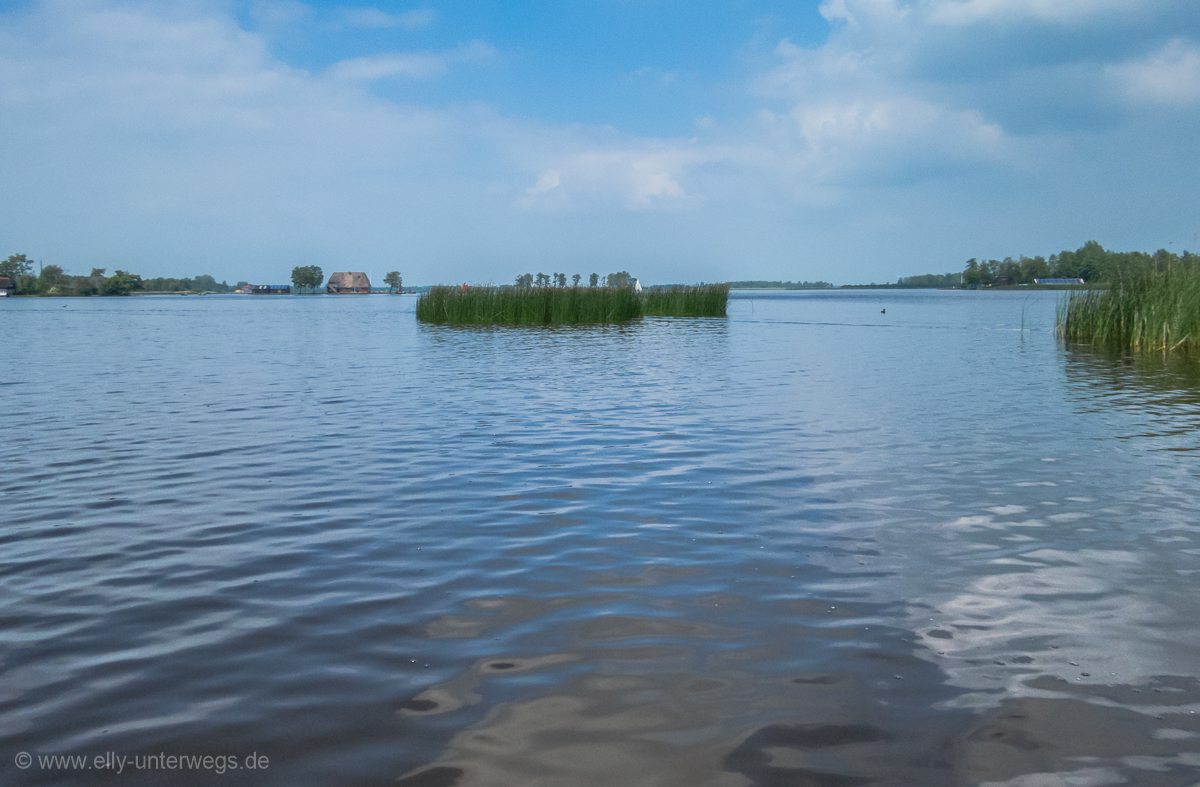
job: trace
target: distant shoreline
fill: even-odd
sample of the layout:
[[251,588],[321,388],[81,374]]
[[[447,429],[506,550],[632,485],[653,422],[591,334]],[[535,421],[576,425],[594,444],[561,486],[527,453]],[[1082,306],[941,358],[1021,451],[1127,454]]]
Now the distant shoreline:
[[[776,286],[737,286],[730,284],[730,291],[815,292],[827,292],[851,290],[953,290],[982,292],[997,291],[1075,291],[1092,289],[1091,285],[1009,285],[983,286],[976,288],[916,286],[889,284],[845,285],[822,287]],[[174,296],[243,295],[247,293],[220,292],[136,291],[128,294],[133,297],[152,296]],[[10,298],[47,298],[112,297],[108,296],[81,296],[70,294],[56,294],[40,293],[32,294],[9,295]],[[419,295],[428,290],[432,285],[406,289],[403,293],[375,291],[369,294]],[[329,293],[289,293],[289,295],[320,296]],[[266,296],[276,298],[282,296]]]
[[841,285],[836,288],[840,290],[853,289],[879,289],[902,290],[954,290],[983,292],[990,291],[1016,291],[1047,290],[1058,291],[1090,289],[1090,285],[1038,285],[1034,284],[1020,285],[998,285],[980,286],[975,288],[965,287],[934,287],[885,284],[883,285]]
[[823,288],[811,287],[805,288],[795,287],[743,286],[739,287],[731,285],[730,289],[738,291],[801,291],[878,290],[954,290],[984,292],[989,291],[1019,291],[1042,290],[1061,291],[1090,289],[1090,285],[1018,285],[984,286],[975,288],[953,287],[913,286],[890,284],[868,284],[866,285],[842,285]]

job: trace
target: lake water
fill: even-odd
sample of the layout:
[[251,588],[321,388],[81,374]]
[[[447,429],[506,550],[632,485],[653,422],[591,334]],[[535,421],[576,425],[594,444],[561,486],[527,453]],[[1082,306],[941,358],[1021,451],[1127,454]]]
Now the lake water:
[[[547,329],[452,328],[416,324],[413,297],[142,297],[122,299],[19,299],[0,302],[0,779],[5,784],[523,785],[771,786],[928,785],[1193,785],[1200,781],[1200,372],[1196,364],[1116,358],[1060,345],[1053,335],[1056,294],[1044,292],[735,292],[728,319],[650,319],[624,326]],[[167,770],[177,755],[213,756],[208,768]],[[38,760],[49,754],[87,755],[86,771]]]

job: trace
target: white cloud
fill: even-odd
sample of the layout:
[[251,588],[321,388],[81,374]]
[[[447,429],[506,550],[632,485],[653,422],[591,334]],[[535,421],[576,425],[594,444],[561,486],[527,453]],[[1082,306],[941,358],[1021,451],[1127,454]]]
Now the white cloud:
[[968,25],[992,21],[1034,20],[1040,22],[1061,23],[1071,23],[1091,18],[1098,15],[1114,12],[1128,13],[1136,11],[1146,3],[1136,0],[941,0],[929,3],[928,19],[933,23],[954,26]]
[[955,110],[913,97],[900,97],[894,99],[797,105],[791,113],[800,144],[796,155],[816,175],[835,182],[851,177],[857,180],[940,174],[947,167],[964,163],[999,159],[1005,151],[1004,133],[997,125],[987,123],[975,110]]
[[649,145],[628,140],[624,146],[590,147],[584,139],[569,138],[561,141],[558,152],[554,155],[554,168],[540,174],[535,185],[527,190],[523,207],[586,210],[613,205],[636,211],[680,208],[697,197],[688,194],[681,182],[697,167],[727,158],[730,152],[710,147],[699,149],[679,144],[660,143]]
[[356,58],[340,61],[329,68],[327,73],[332,78],[342,80],[373,80],[398,77],[423,78],[439,75],[446,72],[450,61],[446,54],[426,54],[390,53],[376,56]]
[[1144,59],[1108,66],[1107,73],[1115,81],[1126,98],[1131,102],[1182,105],[1200,102],[1200,49],[1193,43],[1179,39],[1175,39]]
[[417,9],[400,13],[390,13],[374,7],[346,7],[338,9],[338,13],[345,24],[355,27],[370,28],[393,28],[414,29],[426,26],[434,22],[436,18],[436,12],[432,9]]
[[562,172],[559,170],[550,170],[541,174],[534,186],[529,189],[527,193],[531,196],[545,194],[558,188],[561,183]]
[[[760,121],[795,176],[819,183],[890,182],[942,176],[947,170],[966,165],[1003,162],[1013,146],[998,123],[987,121],[979,110],[948,105],[924,85],[905,77],[896,51],[883,47],[858,45],[858,40],[872,32],[863,28],[862,18],[883,19],[891,26],[897,18],[879,10],[889,2],[841,3],[829,11],[850,15],[856,26],[849,42],[837,33],[820,48],[802,48],[785,41],[777,47],[778,66],[758,78],[755,89],[765,97],[780,99],[791,104],[788,112],[760,112]],[[873,14],[858,14],[858,7],[866,6]]]
[[876,31],[900,26],[912,12],[911,8],[901,5],[894,0],[823,0],[818,9],[820,14],[832,23],[843,23],[852,29],[872,28]]
[[441,75],[458,63],[483,61],[495,58],[495,48],[483,42],[476,41],[451,51],[439,53],[393,53],[343,60],[331,66],[327,72],[331,78],[339,80],[375,80],[385,78],[426,78]]

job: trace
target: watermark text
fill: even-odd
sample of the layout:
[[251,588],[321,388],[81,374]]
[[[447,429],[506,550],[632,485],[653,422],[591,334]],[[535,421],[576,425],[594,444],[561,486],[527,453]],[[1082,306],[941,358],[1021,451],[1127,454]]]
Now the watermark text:
[[119,774],[128,770],[185,771],[205,771],[221,774],[231,771],[246,770],[265,770],[269,768],[269,758],[256,752],[242,756],[230,754],[210,755],[180,755],[161,752],[156,754],[123,755],[111,752],[95,755],[30,754],[26,752],[19,752],[14,759],[15,766],[23,770],[34,768],[39,770],[76,771],[86,770],[109,771]]

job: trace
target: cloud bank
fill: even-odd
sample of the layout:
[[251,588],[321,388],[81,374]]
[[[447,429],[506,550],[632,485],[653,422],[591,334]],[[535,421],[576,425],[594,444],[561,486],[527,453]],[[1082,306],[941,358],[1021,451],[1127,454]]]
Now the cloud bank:
[[[506,280],[530,269],[630,269],[649,281],[773,278],[866,281],[958,268],[967,256],[1048,253],[1093,238],[1121,248],[1192,247],[1200,226],[1193,174],[1200,89],[1197,20],[1153,2],[1002,0],[827,0],[819,8],[831,28],[820,45],[800,46],[783,37],[749,56],[740,79],[751,112],[733,116],[701,106],[696,125],[674,137],[639,137],[612,127],[552,122],[479,101],[425,100],[373,89],[377,84],[426,84],[510,66],[496,44],[476,39],[443,52],[414,47],[341,58],[322,68],[295,68],[277,54],[268,35],[247,28],[225,5],[54,0],[0,16],[0,224],[3,254],[23,252],[70,269],[126,267],[156,276],[206,271],[231,279],[282,280],[296,264],[405,270],[405,281]],[[340,8],[335,15],[345,26],[405,32],[443,23],[431,9],[395,14],[368,8]],[[314,25],[312,8],[294,3],[256,7],[256,18]],[[1121,39],[1101,58],[1090,42]]]

